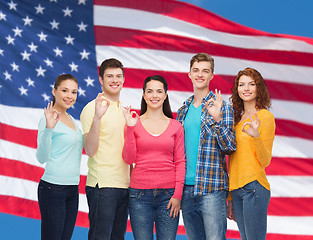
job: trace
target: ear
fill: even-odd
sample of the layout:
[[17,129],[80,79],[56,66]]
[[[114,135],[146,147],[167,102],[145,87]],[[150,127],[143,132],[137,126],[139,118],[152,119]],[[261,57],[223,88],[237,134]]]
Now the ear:
[[102,77],[100,75],[99,77],[99,81],[102,87],[103,84],[103,80],[104,81]]
[[191,72],[188,72],[188,76],[191,80]]
[[56,89],[54,88],[53,87],[52,92],[53,96],[55,96],[55,93]]

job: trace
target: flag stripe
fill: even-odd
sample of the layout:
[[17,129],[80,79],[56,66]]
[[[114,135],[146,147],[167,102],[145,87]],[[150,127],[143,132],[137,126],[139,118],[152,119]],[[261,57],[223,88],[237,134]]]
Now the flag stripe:
[[311,158],[301,158],[281,157],[273,157],[270,164],[266,169],[266,173],[269,175],[288,176],[313,176],[313,159]]
[[[199,39],[190,39],[190,38],[157,32],[153,32],[136,29],[137,30],[132,29],[102,26],[95,26],[95,30],[97,33],[95,40],[97,45],[101,45],[121,47],[139,48],[172,51],[188,52],[194,54],[200,52],[205,52],[209,49],[210,54],[216,56],[250,60],[255,61],[284,64],[293,65],[299,65],[313,67],[313,54],[311,53],[288,51],[252,49],[247,50],[242,48],[222,45],[214,42],[206,41]],[[106,36],[105,38],[101,36]]]
[[[143,84],[144,79],[148,76],[154,75],[158,75],[165,76],[169,86],[169,90],[183,91],[187,91],[192,92],[193,88],[192,84],[187,74],[188,73],[179,73],[168,71],[152,70],[140,69],[140,70],[132,68],[124,68],[126,78],[124,86],[130,88],[137,88],[141,89]],[[299,102],[305,102],[313,105],[312,91],[313,93],[313,86],[307,85],[304,88],[303,84],[291,83],[286,83],[265,79],[267,85],[272,99],[278,99]],[[210,89],[217,89],[221,90],[222,94],[231,94],[231,90],[236,76],[234,75],[232,76],[215,74],[214,77],[210,83]]]
[[[298,51],[309,52],[313,53],[313,40],[309,39],[304,39],[311,44],[285,37],[281,37],[277,34],[271,34],[259,31],[236,24],[225,19],[220,18],[221,22],[218,21],[218,17],[214,16],[214,21],[210,21],[207,14],[191,15],[185,13],[195,9],[184,8],[177,11],[177,9],[170,10],[169,6],[164,7],[156,3],[152,4],[138,4],[137,2],[131,3],[131,1],[124,0],[112,2],[108,1],[103,2],[97,1],[94,7],[94,22],[95,26],[105,26],[134,29],[154,31],[178,35],[191,37],[195,39],[201,39],[210,40],[213,42],[218,42],[224,45],[246,48],[261,49],[286,50],[293,50],[295,47]],[[128,13],[123,15],[123,18],[119,17],[121,12]],[[210,26],[204,25],[211,22]],[[164,27],[160,27],[160,21]],[[243,33],[244,31],[246,35],[238,35]],[[103,11],[108,14],[103,15]],[[232,30],[229,31],[230,24]],[[194,18],[199,15],[202,17]],[[168,4],[174,4],[172,2]],[[166,13],[163,11],[169,11]]]
[[[107,46],[101,45],[96,45],[97,57],[97,63],[99,67],[104,59],[109,56],[119,58],[124,64],[124,68],[145,69],[164,71],[172,71],[186,73],[189,71],[189,61],[185,59],[191,59],[194,54],[182,52],[158,50],[152,49],[142,49],[126,47]],[[304,84],[312,86],[313,82],[310,77],[313,73],[313,68],[309,67],[293,65],[269,63],[265,62],[260,62],[248,60],[216,56],[212,55],[214,57],[215,65],[215,74],[233,76],[239,71],[247,67],[247,66],[257,68],[265,79],[282,82],[294,83],[296,78],[298,84]]]

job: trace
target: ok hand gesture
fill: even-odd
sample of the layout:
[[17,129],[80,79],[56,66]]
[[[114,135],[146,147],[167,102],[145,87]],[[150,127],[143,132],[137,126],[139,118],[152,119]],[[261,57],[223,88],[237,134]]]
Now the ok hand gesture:
[[[103,115],[104,115],[108,108],[110,104],[110,102],[106,99],[104,97],[104,93],[102,92],[103,93],[99,93],[95,100],[95,117],[98,117],[96,118],[101,119]],[[107,104],[103,104],[104,100],[106,103]]]
[[219,122],[221,119],[221,109],[223,102],[223,100],[221,94],[221,90],[217,91],[217,89],[215,89],[215,91],[216,99],[210,98],[205,104],[206,107],[208,112],[213,118],[215,122]]
[[[248,134],[249,136],[254,137],[258,137],[259,135],[258,127],[260,126],[260,119],[258,119],[256,112],[255,115],[255,119],[254,121],[250,112],[248,112],[250,120],[250,122],[245,122],[242,127],[242,131]],[[248,125],[249,127],[247,129],[244,127]]]
[[[131,106],[127,107],[123,110],[123,112],[126,122],[127,126],[135,126],[137,123],[139,116],[136,111],[130,111],[131,107]],[[135,117],[133,117],[133,114],[135,114]]]
[[59,119],[59,115],[60,113],[56,111],[56,110],[52,108],[53,104],[52,100],[47,106],[48,107],[44,108],[44,113],[46,120],[46,128],[51,129],[55,127]]

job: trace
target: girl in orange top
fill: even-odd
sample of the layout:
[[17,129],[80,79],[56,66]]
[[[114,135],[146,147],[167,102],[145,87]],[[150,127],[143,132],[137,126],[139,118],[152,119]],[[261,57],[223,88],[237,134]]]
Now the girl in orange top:
[[268,110],[271,105],[269,93],[263,78],[259,72],[252,68],[247,68],[237,74],[234,85],[232,89],[232,95],[230,99],[234,110],[235,120],[235,127],[237,146],[237,150],[230,156],[229,169],[229,182],[230,200],[228,206],[228,218],[236,220],[242,240],[265,240],[267,228],[267,211],[270,198],[270,185],[266,177],[265,169],[270,163],[275,130],[275,123],[274,116]]

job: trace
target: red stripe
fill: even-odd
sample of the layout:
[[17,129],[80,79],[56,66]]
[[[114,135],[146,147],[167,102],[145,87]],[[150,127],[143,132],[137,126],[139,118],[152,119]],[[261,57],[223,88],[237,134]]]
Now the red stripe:
[[37,129],[36,131],[27,129],[19,128],[4,124],[0,122],[0,139],[2,139],[18,144],[33,148],[37,148],[37,141],[36,143],[37,135]]
[[110,6],[117,7],[134,9],[156,13],[168,16],[201,26],[207,28],[218,31],[232,33],[248,35],[260,35],[275,36],[272,34],[266,33],[258,30],[246,27],[228,20],[206,10],[195,6],[190,4],[183,3],[178,1],[164,0],[152,1],[140,0],[136,1],[122,0],[117,1],[105,0],[94,0],[94,4],[97,5]]
[[258,36],[264,36],[284,38],[294,39],[306,42],[313,45],[313,39],[311,38],[296,36],[292,36],[284,34],[273,34],[247,27],[231,21],[204,9],[190,4],[177,1],[165,0],[152,1],[140,0],[135,1],[123,0],[116,1],[106,0],[94,0],[94,4],[97,5],[109,6],[125,8],[135,9],[152,12],[165,15],[191,23],[200,26],[217,31],[223,32],[243,35]]
[[[142,89],[143,84],[144,80],[147,76],[156,75],[166,76],[165,77],[168,83],[169,90],[178,91],[184,91],[193,92],[193,87],[191,81],[186,73],[182,73],[165,71],[153,70],[141,69],[125,68],[125,73],[126,79],[123,87],[136,88]],[[313,86],[293,83],[284,83],[267,79],[265,79],[272,99],[275,99],[292,101],[308,103],[313,103],[313,97],[311,93],[313,92]],[[235,76],[219,75],[214,75],[213,79],[210,83],[210,89],[217,89],[221,90],[222,94],[231,94],[231,89],[232,89]]]
[[283,197],[272,197],[270,201],[269,207],[268,210],[268,215],[277,216],[308,216],[312,217],[313,215],[313,198],[311,197],[296,198],[296,197],[289,198]]
[[267,175],[272,175],[291,176],[313,176],[313,159],[309,158],[299,158],[277,157],[273,157],[270,164],[266,169],[266,170]]
[[298,137],[299,138],[311,140],[313,139],[313,126],[311,125],[300,123],[298,122],[281,119],[277,119],[275,120],[276,124],[276,130],[275,134],[277,135],[286,136]]
[[[313,208],[312,201],[313,203],[313,198],[278,198],[276,197],[271,199],[271,201],[268,214],[278,216],[313,216]],[[17,178],[24,179],[36,182],[39,182],[43,171],[43,169],[23,163],[7,159],[0,158],[0,165],[2,166],[0,169],[0,175],[5,176]],[[85,193],[86,176],[81,176],[81,181],[79,187],[79,192],[84,195]],[[28,174],[31,172],[33,174]],[[310,168],[312,169],[312,165]]]
[[[44,171],[44,169],[36,166],[31,165],[26,163],[0,157],[0,175],[5,176],[23,179],[36,182],[39,183]],[[85,194],[85,190],[86,182],[87,177],[83,175],[80,176],[79,193],[84,194]]]
[[[37,201],[34,201],[15,197],[9,196],[0,195],[0,212],[3,213],[15,215],[23,217],[31,218],[36,219],[41,219],[39,207]],[[88,214],[83,212],[79,211],[77,216],[76,225],[76,226],[85,227],[89,227]]]
[[[135,48],[163,50],[168,51],[175,51],[186,52],[195,54],[201,52],[209,52],[211,55],[225,57],[244,59],[254,61],[302,66],[313,66],[313,53],[305,53],[293,51],[271,50],[246,49],[228,46],[186,37],[171,35],[173,34],[160,33],[138,30],[119,28],[113,27],[95,26],[95,39],[96,45],[104,45]],[[294,59],[297,59],[296,63]]]

